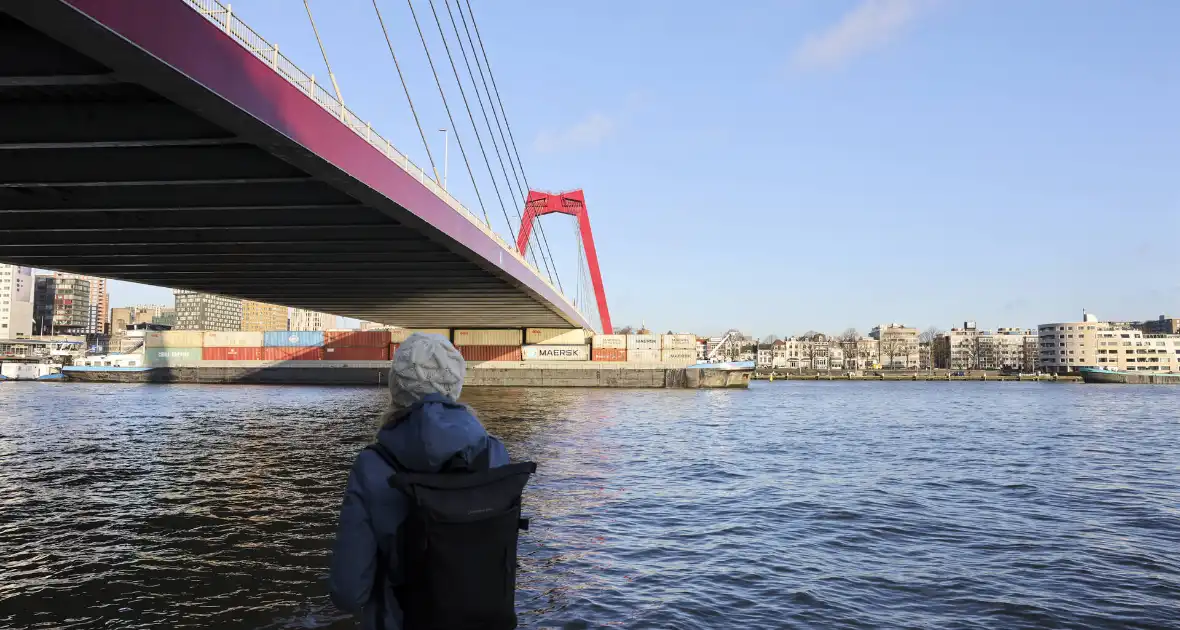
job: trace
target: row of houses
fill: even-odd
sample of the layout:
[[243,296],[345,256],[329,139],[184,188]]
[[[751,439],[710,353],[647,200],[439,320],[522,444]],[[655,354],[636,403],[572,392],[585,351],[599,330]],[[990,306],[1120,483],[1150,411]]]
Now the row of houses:
[[980,329],[973,320],[944,332],[932,328],[920,334],[917,329],[898,324],[885,324],[875,327],[867,338],[850,331],[836,337],[816,333],[754,345],[751,339],[748,354],[760,368],[826,370],[907,369],[996,370],[1042,371],[1071,374],[1082,367],[1104,367],[1121,370],[1180,371],[1180,320],[1165,316],[1141,322],[1100,322],[1093,314],[1085,314],[1083,321],[1042,324],[1035,330],[1016,328]]

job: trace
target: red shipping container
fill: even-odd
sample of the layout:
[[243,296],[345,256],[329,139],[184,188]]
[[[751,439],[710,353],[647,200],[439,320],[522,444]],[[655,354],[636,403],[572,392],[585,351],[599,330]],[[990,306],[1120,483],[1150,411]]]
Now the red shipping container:
[[323,348],[319,347],[263,347],[263,360],[270,361],[294,361],[323,360]]
[[393,359],[397,349],[400,344],[398,343],[391,343],[389,346],[389,356],[391,360]]
[[592,361],[607,362],[625,362],[627,359],[627,350],[622,348],[593,348],[591,355]]
[[458,349],[465,360],[470,362],[491,361],[503,361],[522,362],[522,352],[520,346],[459,346]]
[[325,331],[324,336],[324,346],[328,348],[351,347],[384,348],[391,343],[391,331]]
[[327,361],[385,361],[389,360],[389,350],[388,345],[380,347],[346,347],[324,348],[323,359]]
[[263,360],[263,348],[257,347],[206,347],[202,349],[202,359],[206,361],[231,361],[235,360],[258,361]]

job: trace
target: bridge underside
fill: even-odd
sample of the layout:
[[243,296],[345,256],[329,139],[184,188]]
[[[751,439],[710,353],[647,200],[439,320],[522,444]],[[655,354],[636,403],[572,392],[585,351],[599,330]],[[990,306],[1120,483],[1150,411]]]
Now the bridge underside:
[[[0,0],[0,261],[251,299],[413,327],[581,326],[581,322],[456,240],[274,129],[127,43],[96,42],[110,54],[96,55],[79,52],[71,38],[92,43],[99,26],[86,20],[70,23],[72,9],[14,12],[34,24],[43,17],[66,24],[51,37],[7,14]],[[356,135],[341,125],[340,134]]]

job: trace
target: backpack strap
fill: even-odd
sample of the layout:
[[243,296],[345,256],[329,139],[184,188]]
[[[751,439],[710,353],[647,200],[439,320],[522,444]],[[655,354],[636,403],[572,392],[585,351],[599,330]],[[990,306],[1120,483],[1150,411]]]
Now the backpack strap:
[[377,442],[366,446],[364,450],[370,450],[375,453],[397,473],[403,473],[409,471],[406,467],[402,465],[393,453],[381,443]]

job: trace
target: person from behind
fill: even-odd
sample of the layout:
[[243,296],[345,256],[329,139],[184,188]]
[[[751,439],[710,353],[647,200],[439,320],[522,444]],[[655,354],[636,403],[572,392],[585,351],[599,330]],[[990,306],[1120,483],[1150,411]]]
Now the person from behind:
[[466,366],[461,354],[443,336],[413,333],[396,350],[389,375],[390,401],[375,442],[357,456],[347,483],[331,559],[329,581],[331,599],[338,608],[358,616],[365,630],[412,630],[454,628],[492,630],[516,628],[514,606],[517,533],[528,525],[520,516],[521,493],[536,465],[529,463],[510,464],[506,448],[487,432],[470,408],[459,403]]

